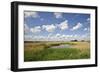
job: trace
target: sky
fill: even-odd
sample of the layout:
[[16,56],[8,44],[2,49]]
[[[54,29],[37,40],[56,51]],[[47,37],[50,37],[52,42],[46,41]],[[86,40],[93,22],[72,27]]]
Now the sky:
[[53,12],[44,12],[40,11],[42,12],[36,11],[24,11],[24,40],[27,41],[65,41],[76,40],[74,39],[79,40],[90,40],[90,14],[76,13],[69,13]]

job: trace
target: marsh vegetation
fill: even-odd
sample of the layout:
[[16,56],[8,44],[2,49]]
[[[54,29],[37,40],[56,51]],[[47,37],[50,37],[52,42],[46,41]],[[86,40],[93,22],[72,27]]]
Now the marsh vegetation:
[[24,60],[25,62],[34,61],[40,61],[55,60],[65,60],[80,59],[86,59],[90,58],[90,43],[88,42],[77,42],[79,41],[73,42],[60,42],[56,41],[58,42],[51,41],[47,42],[48,41],[33,41],[35,42],[29,41],[31,42],[25,41],[24,44]]

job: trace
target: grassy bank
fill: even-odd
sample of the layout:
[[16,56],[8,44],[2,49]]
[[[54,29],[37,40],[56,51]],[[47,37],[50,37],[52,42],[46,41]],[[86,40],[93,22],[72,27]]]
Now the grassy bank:
[[54,49],[51,48],[47,49],[40,51],[34,53],[34,51],[25,51],[24,59],[25,58],[24,60],[27,61],[39,61],[52,60],[56,60],[69,59],[86,59],[90,57],[90,54],[89,49],[85,49],[81,50],[79,49],[69,48],[65,49],[67,48],[59,49]]
[[[74,59],[86,59],[90,58],[90,52],[89,43],[77,42],[63,42],[65,43],[57,42],[49,42],[43,43],[45,42],[41,43],[40,42],[36,43],[35,42],[33,43],[25,43],[24,48],[25,46],[24,55],[24,61],[39,61],[54,60],[62,60],[67,59],[65,60]],[[72,48],[51,48],[51,46],[56,46],[61,44],[68,44],[72,45]]]

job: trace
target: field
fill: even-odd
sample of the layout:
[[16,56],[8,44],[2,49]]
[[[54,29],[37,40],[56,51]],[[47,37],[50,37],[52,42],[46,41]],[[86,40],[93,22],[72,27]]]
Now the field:
[[86,59],[90,58],[90,43],[88,42],[59,42],[49,41],[51,42],[43,41],[33,41],[35,42],[29,41],[31,42],[25,41],[24,44],[24,60],[25,62],[34,61],[40,61],[55,60],[65,60],[80,59]]

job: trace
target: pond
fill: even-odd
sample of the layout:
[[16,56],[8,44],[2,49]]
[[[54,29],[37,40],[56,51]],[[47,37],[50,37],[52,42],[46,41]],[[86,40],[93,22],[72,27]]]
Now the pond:
[[59,48],[57,49],[66,48],[71,48],[71,45],[67,44],[61,44],[63,45],[53,46],[50,48],[54,49]]

